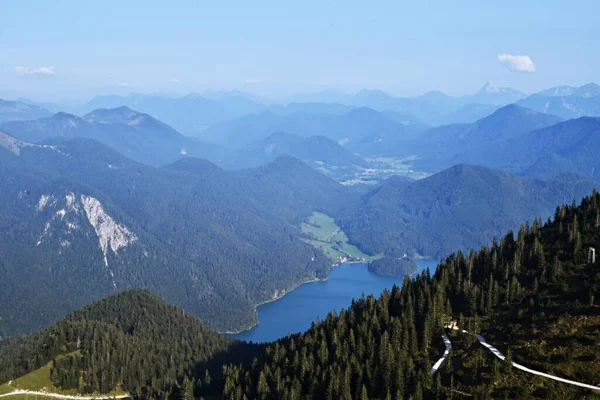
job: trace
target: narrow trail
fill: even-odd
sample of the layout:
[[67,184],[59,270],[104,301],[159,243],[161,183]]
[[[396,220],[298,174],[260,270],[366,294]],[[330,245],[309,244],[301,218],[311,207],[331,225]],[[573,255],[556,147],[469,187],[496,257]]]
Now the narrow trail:
[[12,392],[0,395],[0,398],[4,397],[8,397],[18,395],[35,395],[54,398],[60,399],[75,400],[101,400],[120,399],[129,398],[129,395],[103,396],[85,396],[65,395],[54,393],[45,392],[37,391],[23,390],[19,389]]
[[[526,367],[518,363],[512,362],[513,367],[535,375],[541,376],[550,379],[569,384],[593,390],[600,394],[600,386],[596,386],[579,382],[574,381],[562,378],[535,370]],[[477,335],[478,340],[482,345],[490,350],[494,355],[502,360],[506,357],[497,349],[488,343],[482,335]]]
[[436,373],[443,363],[447,358],[452,348],[451,342],[447,336],[446,334],[442,335],[442,336],[446,349],[443,355],[433,366],[431,371],[431,375],[433,375]]

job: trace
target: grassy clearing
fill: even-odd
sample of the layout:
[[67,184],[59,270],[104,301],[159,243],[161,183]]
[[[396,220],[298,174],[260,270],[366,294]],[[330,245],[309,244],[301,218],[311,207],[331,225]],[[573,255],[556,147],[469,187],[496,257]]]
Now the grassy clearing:
[[345,234],[330,216],[322,213],[314,212],[307,222],[301,224],[301,231],[311,237],[306,242],[323,251],[332,259],[338,261],[343,258],[362,259],[366,261],[371,261],[382,257],[382,255],[371,256],[363,253],[355,246],[348,243],[348,238]]
[[[78,390],[67,390],[55,387],[50,378],[50,371],[52,367],[52,361],[42,367],[27,374],[21,377],[4,384],[0,385],[0,394],[4,394],[12,392],[19,389],[23,390],[38,391],[42,391],[66,395],[79,395]],[[29,400],[36,399],[47,399],[52,398],[47,396],[31,394],[20,394],[22,395],[8,396],[7,399],[14,400],[25,399]],[[85,394],[91,396],[108,396],[126,394],[123,390],[117,389],[105,395],[99,393]]]
[[67,391],[55,388],[50,379],[50,371],[52,367],[52,361],[44,366],[12,381],[10,385],[8,383],[0,386],[0,392],[9,392],[18,389],[37,391],[45,390],[50,392],[54,392],[64,394],[76,394],[76,391]]
[[6,400],[45,400],[50,399],[57,400],[56,398],[43,395],[33,394],[18,394],[12,396],[6,397]]
[[4,385],[0,385],[0,395],[12,392],[15,389],[13,389],[6,384],[2,384]]

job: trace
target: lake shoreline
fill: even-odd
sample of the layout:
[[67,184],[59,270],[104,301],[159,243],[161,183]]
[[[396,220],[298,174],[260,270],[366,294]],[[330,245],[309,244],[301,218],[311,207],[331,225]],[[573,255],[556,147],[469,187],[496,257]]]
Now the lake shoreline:
[[[365,261],[351,261],[353,262],[334,263],[325,278],[313,278],[302,281],[277,294],[277,296],[258,303],[254,306],[254,310],[256,317],[256,321],[249,326],[235,331],[222,331],[218,333],[228,336],[236,340],[249,341],[244,339],[240,339],[234,336],[248,332],[258,327],[261,323],[258,310],[258,307],[280,300],[287,296],[289,294],[293,293],[300,287],[310,283],[323,282],[328,282],[332,274],[337,268],[335,267],[342,267],[346,265],[365,264],[365,270],[371,274],[383,278],[396,278],[401,279],[401,277],[390,275],[380,274],[370,271],[368,267],[369,263]],[[417,272],[409,275],[412,279],[423,270],[426,268],[432,269],[432,265],[423,265],[419,263],[421,266]],[[438,261],[424,257],[418,260],[421,261],[425,261],[429,260],[437,266]]]
[[317,282],[324,282],[328,280],[330,275],[331,270],[344,264],[369,264],[365,261],[348,261],[350,262],[337,263],[332,265],[330,270],[325,278],[316,278],[301,282],[291,287],[291,288],[282,290],[282,293],[271,299],[258,303],[254,307],[254,311],[257,317],[257,322],[250,326],[251,327],[241,329],[237,331],[230,331],[218,332],[219,334],[228,335],[236,335],[241,333],[246,332],[254,328],[259,325],[260,321],[258,319],[258,307],[281,299],[301,286],[307,284]]
[[[372,295],[378,298],[385,290],[390,291],[394,285],[401,286],[406,278],[376,274],[369,271],[367,263],[357,263],[349,264],[343,263],[337,268],[332,268],[326,279],[320,279],[312,285],[301,285],[295,290],[290,291],[277,302],[273,301],[257,309],[259,323],[249,330],[245,330],[240,333],[227,336],[232,339],[245,342],[260,343],[268,343],[306,332],[318,320],[324,321],[331,312],[338,313],[351,306],[352,302],[358,300],[363,296]],[[419,262],[419,269],[432,268],[436,261],[432,260],[424,262]]]

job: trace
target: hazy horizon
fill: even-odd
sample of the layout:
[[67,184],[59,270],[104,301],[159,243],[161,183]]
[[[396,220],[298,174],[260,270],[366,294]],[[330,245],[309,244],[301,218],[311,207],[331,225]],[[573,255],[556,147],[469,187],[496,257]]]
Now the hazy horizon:
[[168,6],[164,3],[135,1],[123,3],[112,1],[84,4],[70,0],[55,2],[13,2],[5,4],[0,20],[0,98],[26,97],[38,101],[91,98],[95,95],[162,92],[180,94],[210,90],[238,90],[272,98],[331,89],[354,92],[364,88],[381,90],[396,96],[416,96],[435,89],[456,97],[474,93],[487,81],[527,93],[558,85],[578,86],[600,80],[596,65],[600,64],[600,29],[593,18],[600,13],[600,3],[585,0],[570,5],[560,1],[510,2],[501,6],[471,1],[455,7],[442,2],[414,3],[383,2],[378,4],[305,2],[293,5],[269,1],[229,5],[187,1]]

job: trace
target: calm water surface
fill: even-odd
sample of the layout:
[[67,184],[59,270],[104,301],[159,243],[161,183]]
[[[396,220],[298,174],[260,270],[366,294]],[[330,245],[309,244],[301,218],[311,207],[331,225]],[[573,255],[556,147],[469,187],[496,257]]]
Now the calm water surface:
[[[331,270],[328,281],[311,282],[300,286],[279,300],[262,305],[257,308],[259,324],[252,329],[230,336],[240,340],[259,342],[272,341],[290,334],[304,331],[308,329],[317,316],[323,319],[330,312],[334,310],[338,311],[349,306],[353,298],[358,298],[363,294],[373,294],[377,296],[385,289],[391,289],[394,283],[401,285],[403,278],[383,276],[377,275],[368,271],[367,264],[344,264]],[[425,259],[418,260],[419,272],[428,267],[432,274],[439,261]]]

